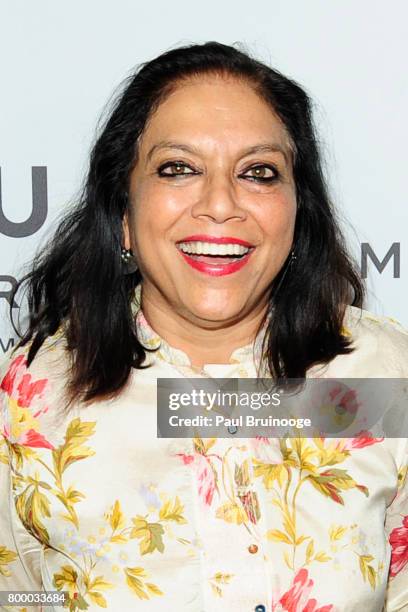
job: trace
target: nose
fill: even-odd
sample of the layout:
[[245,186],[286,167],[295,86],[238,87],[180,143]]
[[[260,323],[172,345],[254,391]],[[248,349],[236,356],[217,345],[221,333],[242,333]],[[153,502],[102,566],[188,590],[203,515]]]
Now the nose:
[[192,217],[208,217],[217,223],[222,223],[230,219],[242,220],[246,220],[246,212],[238,201],[233,182],[229,177],[220,173],[208,178],[202,188],[199,199],[195,203],[191,210]]

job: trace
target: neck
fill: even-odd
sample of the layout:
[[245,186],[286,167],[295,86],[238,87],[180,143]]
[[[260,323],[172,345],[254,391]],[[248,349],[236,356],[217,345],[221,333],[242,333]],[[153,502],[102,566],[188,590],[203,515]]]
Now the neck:
[[171,346],[185,352],[189,358],[192,366],[201,368],[206,364],[227,364],[233,351],[254,341],[258,330],[267,308],[267,304],[234,322],[219,322],[208,327],[208,321],[192,320],[173,310],[160,299],[142,290],[141,299],[141,307],[146,320],[155,332]]

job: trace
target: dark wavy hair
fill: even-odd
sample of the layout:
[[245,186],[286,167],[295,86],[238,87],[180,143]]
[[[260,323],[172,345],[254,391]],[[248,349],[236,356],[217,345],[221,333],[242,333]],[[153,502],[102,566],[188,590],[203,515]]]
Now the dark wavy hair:
[[20,287],[26,284],[29,312],[28,330],[23,335],[16,329],[20,339],[15,348],[30,343],[27,360],[29,366],[45,340],[63,327],[72,361],[68,386],[70,403],[75,399],[86,402],[115,397],[126,385],[132,368],[142,369],[147,350],[138,339],[131,308],[135,287],[142,279],[139,271],[124,275],[121,259],[122,222],[129,203],[129,176],[138,158],[138,142],[148,121],[158,107],[184,79],[209,74],[235,77],[251,86],[280,118],[288,133],[293,150],[293,169],[297,200],[294,245],[297,258],[288,275],[286,262],[271,284],[268,313],[272,312],[264,339],[263,356],[272,377],[276,379],[304,378],[309,367],[331,361],[335,356],[352,352],[351,341],[341,334],[343,318],[347,304],[361,307],[365,294],[365,287],[354,262],[349,255],[324,178],[309,96],[297,83],[236,47],[212,41],[174,48],[139,66],[115,104],[91,152],[89,171],[78,203],[65,214],[53,236],[37,256],[28,273],[15,286],[10,305]]

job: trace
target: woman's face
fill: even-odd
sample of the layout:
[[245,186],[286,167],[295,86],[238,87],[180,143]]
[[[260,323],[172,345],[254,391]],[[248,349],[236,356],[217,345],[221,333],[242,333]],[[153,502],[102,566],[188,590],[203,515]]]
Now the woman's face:
[[[148,124],[140,141],[138,160],[130,179],[130,208],[124,224],[125,246],[133,248],[143,279],[143,299],[152,300],[160,308],[170,308],[191,321],[206,326],[232,323],[261,310],[266,306],[268,288],[282,267],[291,249],[296,215],[296,200],[289,140],[283,125],[267,104],[247,85],[235,79],[216,76],[202,76],[181,85],[160,105]],[[220,242],[231,246],[220,250]]]

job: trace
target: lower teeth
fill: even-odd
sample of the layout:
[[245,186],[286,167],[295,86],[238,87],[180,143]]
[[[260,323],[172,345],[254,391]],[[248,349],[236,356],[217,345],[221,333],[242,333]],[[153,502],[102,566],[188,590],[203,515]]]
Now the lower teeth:
[[207,257],[220,258],[224,259],[227,263],[234,262],[240,260],[243,256],[244,255],[240,256],[233,257],[233,256],[210,255],[206,255],[200,254],[202,255],[192,254],[186,254],[190,257],[194,259],[197,259],[201,257]]

